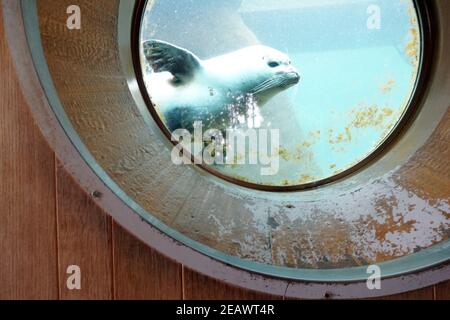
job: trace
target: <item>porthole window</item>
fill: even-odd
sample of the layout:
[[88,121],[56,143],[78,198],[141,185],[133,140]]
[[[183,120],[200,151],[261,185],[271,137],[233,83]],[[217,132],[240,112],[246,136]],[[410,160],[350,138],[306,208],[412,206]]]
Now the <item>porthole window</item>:
[[224,177],[247,184],[269,187],[287,187],[313,185],[338,177],[371,158],[400,127],[407,113],[412,111],[411,102],[415,92],[420,74],[422,58],[422,32],[414,0],[305,0],[299,1],[259,0],[206,1],[166,0],[148,2],[143,14],[140,38],[141,46],[141,65],[146,89],[153,106],[149,106],[156,119],[175,142],[179,142],[200,164]]

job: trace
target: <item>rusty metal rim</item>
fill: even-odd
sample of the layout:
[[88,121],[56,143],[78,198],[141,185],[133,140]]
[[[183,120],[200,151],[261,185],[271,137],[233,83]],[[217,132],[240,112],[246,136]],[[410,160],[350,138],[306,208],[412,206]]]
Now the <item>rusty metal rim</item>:
[[[184,150],[184,154],[191,158],[192,163],[196,163],[196,166],[213,175],[228,182],[247,188],[273,192],[288,192],[306,190],[317,188],[322,186],[340,181],[363,170],[368,166],[380,158],[384,154],[390,150],[390,148],[408,129],[421,107],[424,95],[428,88],[428,83],[431,75],[433,56],[436,43],[436,27],[433,23],[434,19],[432,19],[433,9],[430,1],[412,0],[418,17],[419,27],[421,35],[421,53],[418,74],[411,97],[410,97],[405,110],[390,133],[380,142],[376,148],[361,160],[350,167],[339,173],[323,179],[298,185],[282,186],[272,186],[241,180],[220,172],[212,167],[195,161],[195,156]],[[172,141],[170,132],[158,114],[152,102],[145,85],[141,67],[140,52],[140,44],[141,24],[148,0],[135,0],[135,6],[132,23],[131,38],[131,46],[134,70],[136,75],[136,81],[148,110],[157,126],[173,147],[177,143]]]
[[[22,87],[30,108],[44,135],[66,167],[87,192],[99,191],[102,197],[96,199],[99,205],[109,213],[116,221],[143,241],[163,253],[193,269],[223,281],[249,289],[286,296],[305,298],[322,298],[326,292],[337,298],[372,297],[397,293],[434,284],[449,278],[450,265],[443,264],[414,274],[393,277],[385,280],[386,286],[380,291],[368,291],[364,282],[335,283],[298,282],[261,275],[259,271],[250,272],[243,270],[239,266],[233,267],[228,265],[234,261],[226,259],[216,259],[199,252],[181,240],[177,241],[159,229],[157,223],[153,224],[142,219],[149,216],[147,212],[140,212],[120,189],[114,187],[110,178],[102,174],[102,170],[89,155],[88,151],[84,149],[78,136],[70,128],[70,123],[65,123],[66,127],[62,128],[56,107],[50,104],[53,98],[59,98],[46,91],[52,86],[51,78],[47,79],[39,72],[46,68],[45,60],[36,61],[33,50],[42,50],[39,40],[31,39],[31,35],[39,37],[39,31],[36,27],[37,17],[35,10],[35,0],[23,0],[19,2],[12,0],[2,0],[5,23],[8,39]],[[449,246],[448,242],[425,250],[433,254],[433,250],[442,254],[441,246]],[[448,259],[441,259],[441,261],[428,261],[427,265],[409,272],[421,270]],[[405,257],[389,263],[400,261],[405,264],[412,257]],[[25,9],[21,12],[21,3]]]

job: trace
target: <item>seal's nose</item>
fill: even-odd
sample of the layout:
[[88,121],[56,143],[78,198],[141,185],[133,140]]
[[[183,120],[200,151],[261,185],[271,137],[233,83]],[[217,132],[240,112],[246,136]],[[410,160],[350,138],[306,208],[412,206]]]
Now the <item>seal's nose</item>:
[[301,79],[301,77],[298,71],[294,69],[293,68],[291,72],[290,70],[290,75],[291,73],[293,80],[294,78],[295,83],[299,83]]
[[295,67],[291,66],[288,70],[289,75],[291,75],[291,76],[296,82],[297,84],[300,81],[301,77],[299,72]]

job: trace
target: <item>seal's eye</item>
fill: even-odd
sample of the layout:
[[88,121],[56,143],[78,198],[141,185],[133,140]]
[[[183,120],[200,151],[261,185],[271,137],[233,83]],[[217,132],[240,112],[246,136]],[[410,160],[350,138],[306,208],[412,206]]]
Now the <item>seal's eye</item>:
[[272,68],[278,67],[280,64],[278,62],[272,61],[268,63],[268,66]]

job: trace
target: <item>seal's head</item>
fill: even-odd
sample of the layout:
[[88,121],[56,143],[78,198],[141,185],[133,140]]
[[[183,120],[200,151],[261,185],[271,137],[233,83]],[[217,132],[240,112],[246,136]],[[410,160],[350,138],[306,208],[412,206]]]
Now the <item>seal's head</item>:
[[248,47],[217,57],[205,61],[204,64],[209,75],[214,79],[220,79],[223,83],[232,88],[233,92],[239,92],[243,94],[249,94],[253,95],[261,106],[274,96],[299,82],[300,76],[297,70],[293,66],[289,57],[285,54],[275,49],[265,46],[258,45]]
[[285,54],[272,48],[264,46],[254,46],[242,49],[243,57],[249,57],[243,70],[248,69],[248,73],[253,75],[250,82],[251,86],[248,90],[248,92],[254,95],[261,105],[267,102],[270,98],[292,86],[296,85],[300,80],[299,72],[296,69],[292,64],[290,58]]

